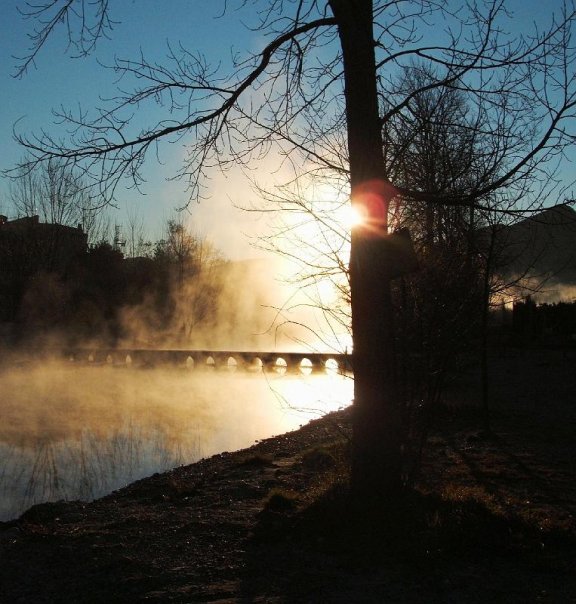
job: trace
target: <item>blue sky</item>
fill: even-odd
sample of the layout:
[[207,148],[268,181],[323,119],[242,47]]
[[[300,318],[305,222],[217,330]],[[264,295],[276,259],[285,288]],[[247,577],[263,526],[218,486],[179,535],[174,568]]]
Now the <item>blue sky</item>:
[[[114,94],[114,73],[100,67],[97,60],[110,63],[115,55],[122,57],[135,57],[142,49],[147,57],[160,58],[166,54],[168,39],[172,43],[180,41],[191,49],[199,49],[209,57],[227,59],[231,47],[244,48],[256,44],[257,36],[241,26],[233,13],[226,19],[220,18],[223,1],[207,2],[200,0],[124,0],[113,5],[112,16],[120,22],[114,28],[110,40],[103,40],[94,56],[78,60],[67,56],[64,35],[54,36],[40,54],[36,63],[21,80],[12,77],[18,61],[12,57],[25,55],[29,44],[27,36],[32,24],[21,17],[16,8],[23,3],[16,0],[4,0],[0,22],[0,86],[1,96],[0,127],[0,170],[11,168],[22,156],[24,151],[12,140],[13,128],[28,133],[37,131],[43,127],[50,129],[53,120],[52,109],[62,106],[90,108],[99,102],[99,97]],[[191,206],[193,227],[205,234],[231,256],[250,256],[252,252],[243,233],[253,230],[254,215],[247,215],[231,208],[231,197],[236,202],[251,194],[249,186],[234,179],[230,182],[215,174],[210,199]],[[126,222],[126,208],[136,209],[144,217],[151,236],[160,236],[160,226],[188,199],[183,182],[166,182],[166,177],[173,174],[181,150],[173,144],[164,158],[164,168],[151,161],[144,196],[135,191],[126,189],[118,194],[118,210],[111,213],[119,224]],[[0,175],[0,212],[11,214],[6,200],[9,195],[9,180]]]
[[[119,21],[111,35],[112,40],[103,40],[95,56],[84,59],[73,59],[65,54],[65,41],[63,35],[54,36],[38,57],[36,68],[32,67],[22,80],[12,78],[17,62],[13,57],[25,54],[29,44],[26,35],[32,24],[21,17],[17,10],[21,0],[3,0],[0,24],[0,169],[10,168],[23,154],[12,138],[14,123],[19,131],[30,133],[52,125],[52,108],[82,106],[88,108],[98,103],[99,96],[112,95],[115,75],[99,66],[96,57],[104,62],[111,62],[113,56],[132,57],[142,49],[150,59],[162,57],[166,51],[166,41],[181,41],[188,49],[197,49],[216,61],[230,56],[230,49],[258,48],[260,41],[257,33],[246,31],[233,12],[224,19],[218,19],[225,0],[123,0],[112,3],[112,17]],[[252,194],[247,183],[232,175],[227,179],[215,173],[210,185],[212,198],[191,207],[192,224],[232,258],[252,255],[243,233],[254,233],[263,226],[253,215],[233,209],[232,203],[245,203]],[[131,190],[121,191],[118,196],[119,210],[114,213],[114,220],[121,224],[126,221],[126,208],[137,209],[145,219],[152,237],[160,234],[160,225],[188,200],[184,183],[166,182],[165,176],[172,174],[179,160],[181,149],[174,144],[164,159],[164,168],[150,161],[148,183],[145,187],[145,196]],[[508,3],[516,11],[510,27],[523,29],[540,17],[544,3],[547,9],[560,6],[559,0],[543,3],[539,0],[513,0]],[[9,191],[9,182],[0,175],[0,212],[10,213],[5,206]]]

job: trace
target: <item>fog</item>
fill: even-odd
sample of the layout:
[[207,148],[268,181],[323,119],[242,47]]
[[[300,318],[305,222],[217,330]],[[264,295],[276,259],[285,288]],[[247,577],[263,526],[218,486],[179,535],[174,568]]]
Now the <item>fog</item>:
[[552,277],[543,276],[533,277],[521,275],[508,276],[507,279],[511,285],[501,287],[500,291],[493,296],[492,303],[495,308],[502,305],[511,310],[514,303],[524,301],[528,296],[537,304],[550,304],[552,305],[562,303],[570,304],[576,302],[576,285],[569,283],[563,282]]
[[[63,282],[58,276],[42,273],[42,279],[32,279],[24,295],[15,322],[0,324],[0,363],[10,347],[32,353],[56,351],[71,347],[237,350],[343,352],[349,344],[350,336],[346,327],[335,321],[330,309],[338,303],[336,292],[327,286],[308,288],[289,282],[290,269],[283,270],[281,260],[252,260],[210,264],[189,276],[180,274],[177,266],[163,272],[150,258],[127,259],[115,267],[96,267],[109,275],[98,273],[95,280]],[[7,349],[2,351],[3,340]]]
[[2,393],[0,400],[0,520],[13,518],[35,503],[50,500],[94,499],[149,474],[192,462],[218,452],[236,450],[249,446],[258,440],[296,428],[314,417],[349,404],[352,397],[352,379],[334,374],[308,375],[200,369],[141,369],[126,367],[80,365],[76,363],[48,361],[4,368],[0,374]]
[[336,304],[336,292],[325,288],[321,297],[316,288],[303,288],[301,284],[291,283],[289,279],[295,268],[283,267],[283,261],[271,258],[226,263],[207,268],[200,274],[182,281],[174,278],[164,300],[170,307],[169,319],[160,320],[158,310],[151,295],[146,296],[140,303],[123,306],[120,314],[121,336],[116,343],[118,347],[179,348],[263,351],[344,351],[350,338],[348,330],[335,322],[329,308]]

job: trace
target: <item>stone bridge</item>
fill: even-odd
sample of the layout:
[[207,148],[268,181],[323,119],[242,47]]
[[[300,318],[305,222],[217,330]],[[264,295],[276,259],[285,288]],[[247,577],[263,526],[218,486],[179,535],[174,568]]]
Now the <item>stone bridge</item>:
[[170,366],[191,369],[224,369],[229,370],[240,369],[252,371],[267,371],[313,373],[331,371],[342,373],[352,372],[352,355],[341,353],[280,352],[245,351],[156,349],[106,348],[83,349],[67,349],[64,356],[70,361],[87,364],[149,368]]

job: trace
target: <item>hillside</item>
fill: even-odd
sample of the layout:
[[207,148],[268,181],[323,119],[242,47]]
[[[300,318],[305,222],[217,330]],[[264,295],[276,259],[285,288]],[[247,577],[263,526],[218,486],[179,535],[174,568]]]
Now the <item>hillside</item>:
[[567,205],[557,205],[508,226],[500,226],[495,229],[495,248],[497,271],[508,281],[519,278],[524,279],[526,288],[524,294],[531,294],[530,288],[541,289],[535,296],[540,301],[572,300],[576,292],[576,211]]

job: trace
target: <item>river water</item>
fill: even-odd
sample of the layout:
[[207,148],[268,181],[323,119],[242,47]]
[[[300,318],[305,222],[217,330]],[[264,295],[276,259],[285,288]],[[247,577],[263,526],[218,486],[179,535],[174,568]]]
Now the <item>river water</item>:
[[311,419],[350,404],[353,390],[352,378],[334,373],[299,375],[277,372],[201,371],[79,366],[67,364],[39,363],[0,371],[0,520],[13,519],[35,503],[60,500],[89,500],[100,497],[133,481],[219,452],[236,450],[250,446],[256,441],[297,428]]

